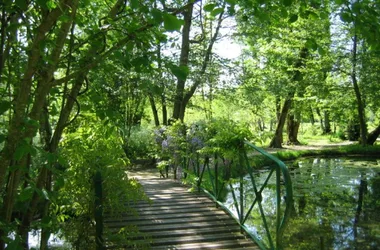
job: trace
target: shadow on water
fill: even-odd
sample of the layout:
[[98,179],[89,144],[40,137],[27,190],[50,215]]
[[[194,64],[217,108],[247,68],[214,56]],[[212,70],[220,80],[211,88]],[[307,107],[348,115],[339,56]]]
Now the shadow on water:
[[[294,196],[294,207],[291,219],[285,232],[283,240],[285,249],[380,249],[380,160],[362,159],[304,159],[292,164],[291,172]],[[264,189],[262,204],[266,212],[266,218],[272,217],[275,222],[275,184],[273,179],[268,188]],[[259,239],[264,233],[263,221],[258,211],[254,211],[249,219],[248,227]],[[267,171],[260,171],[255,173],[258,182],[263,183],[267,175]],[[233,210],[233,200],[230,193],[224,203]],[[253,197],[247,196],[245,203],[250,204]],[[270,230],[275,228],[273,223]]]

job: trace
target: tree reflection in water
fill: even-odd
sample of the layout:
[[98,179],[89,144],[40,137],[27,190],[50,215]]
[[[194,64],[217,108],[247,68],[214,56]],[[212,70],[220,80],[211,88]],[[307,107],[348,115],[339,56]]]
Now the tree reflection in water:
[[[292,165],[291,171],[294,193],[294,210],[289,224],[284,235],[284,245],[286,249],[380,249],[380,164],[375,160],[368,159],[364,160],[350,159],[304,159]],[[274,178],[264,190],[262,203],[267,217],[272,217],[275,222],[275,182]],[[249,217],[248,226],[259,238],[264,235],[264,229],[258,209]],[[267,175],[266,171],[257,171],[255,175],[259,183],[263,183]],[[225,203],[227,207],[234,208],[231,194],[228,194]],[[247,196],[245,201],[248,207],[252,202],[254,197]],[[274,223],[269,227],[274,230]]]

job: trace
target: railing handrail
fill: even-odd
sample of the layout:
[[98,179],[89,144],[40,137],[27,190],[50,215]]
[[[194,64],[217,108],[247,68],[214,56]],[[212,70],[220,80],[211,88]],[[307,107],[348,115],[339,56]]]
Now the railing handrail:
[[[255,198],[247,212],[244,211],[243,202],[244,204],[243,175],[240,176],[240,185],[239,190],[240,194],[240,201],[238,202],[231,184],[230,185],[232,192],[235,207],[238,214],[238,218],[222,203],[218,200],[220,191],[224,186],[224,182],[222,187],[218,187],[218,176],[219,178],[217,155],[215,154],[214,168],[212,173],[209,165],[211,156],[205,156],[204,165],[201,172],[199,165],[199,154],[196,158],[197,162],[194,167],[194,173],[197,177],[197,182],[198,190],[204,190],[217,204],[217,206],[223,207],[228,213],[234,217],[244,231],[245,230],[262,249],[266,249],[265,244],[247,229],[245,222],[253,209],[257,204],[265,227],[270,249],[282,249],[282,237],[287,223],[289,219],[292,207],[293,195],[291,179],[288,169],[282,161],[258,147],[247,141],[244,141],[244,145],[258,152],[275,163],[275,166],[271,165],[271,171],[266,180],[259,189],[257,188],[254,177],[252,173],[253,168],[249,163],[247,152],[244,146],[239,150],[239,164],[242,168],[245,165],[250,176],[254,190]],[[261,202],[261,192],[263,191],[274,171],[276,172],[276,244],[273,243]],[[214,194],[211,193],[202,186],[203,182],[203,175],[206,170],[207,172],[212,184],[212,189]],[[283,179],[283,183],[285,187],[285,208],[282,213],[281,206],[281,200],[282,196],[281,191],[281,176]],[[184,164],[190,164],[190,159],[184,159]]]

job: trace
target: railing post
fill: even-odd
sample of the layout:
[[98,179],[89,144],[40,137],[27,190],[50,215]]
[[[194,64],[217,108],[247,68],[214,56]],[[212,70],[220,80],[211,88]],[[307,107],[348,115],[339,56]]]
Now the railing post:
[[[216,199],[217,201],[219,197],[218,184],[218,168],[217,159],[217,155],[215,152],[214,159],[215,163],[214,163],[215,179],[214,177],[215,183],[215,192],[214,190]],[[216,207],[218,208],[219,206],[217,202],[216,203]]]
[[103,202],[102,178],[101,173],[98,169],[93,177],[94,181],[95,199],[95,216],[94,214],[96,226],[95,236],[96,246],[96,250],[102,250],[104,249],[103,242],[103,207],[102,200]]
[[239,190],[240,196],[240,216],[239,221],[241,225],[243,225],[244,215],[244,188],[243,183],[244,179],[243,176],[240,176],[240,186]]

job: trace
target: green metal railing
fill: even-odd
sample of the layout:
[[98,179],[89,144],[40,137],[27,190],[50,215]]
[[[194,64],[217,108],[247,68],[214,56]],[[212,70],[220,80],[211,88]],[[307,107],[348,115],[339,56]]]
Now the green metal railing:
[[[228,160],[216,154],[209,156],[201,156],[197,153],[183,159],[182,166],[185,178],[193,177],[199,192],[201,189],[208,194],[216,203],[216,205],[222,207],[235,218],[239,224],[254,240],[262,249],[282,249],[282,239],[292,208],[293,196],[291,180],[288,169],[284,163],[272,155],[248,142],[244,142],[244,144],[237,152],[235,156]],[[256,170],[250,161],[259,155],[263,155],[266,161],[270,162],[267,178],[260,184],[256,181],[254,171]],[[274,209],[275,213],[275,218],[269,214],[274,211],[266,212],[263,203],[263,191],[270,186],[273,188],[273,181],[269,182],[270,178],[275,178],[275,187],[276,205]],[[247,226],[247,221],[254,216],[253,212],[255,208],[257,218],[257,211],[259,212],[265,232],[264,235],[256,235],[249,230]],[[232,195],[235,215],[221,200],[227,189]],[[274,228],[269,225],[276,225]]]

